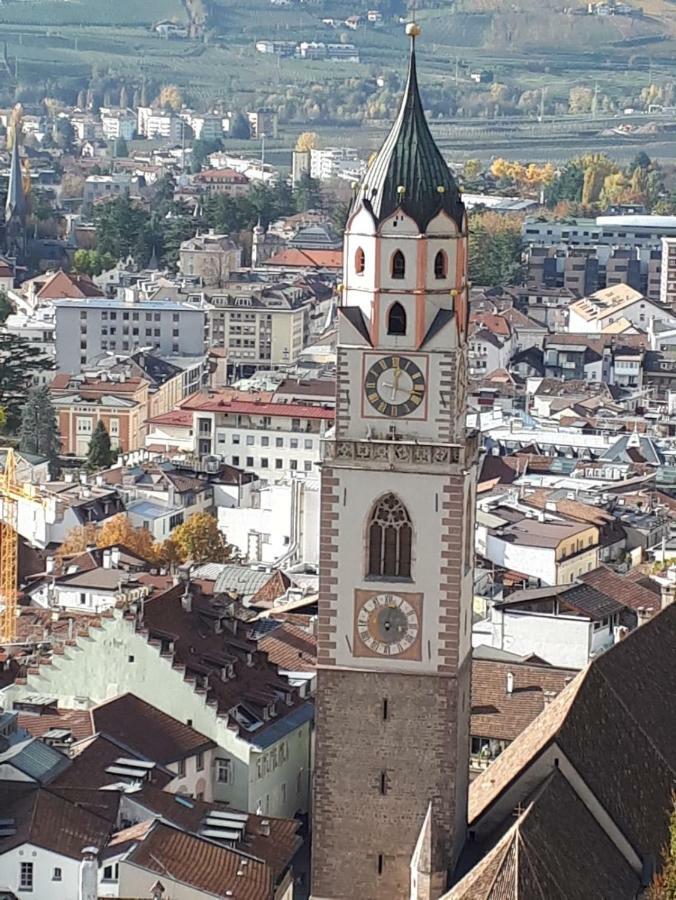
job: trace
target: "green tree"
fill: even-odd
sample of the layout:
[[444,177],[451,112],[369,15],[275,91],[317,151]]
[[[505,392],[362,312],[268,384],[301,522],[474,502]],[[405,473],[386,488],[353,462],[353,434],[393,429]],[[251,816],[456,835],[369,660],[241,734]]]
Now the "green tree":
[[70,121],[64,116],[58,118],[54,130],[53,138],[56,146],[66,153],[72,152],[75,136],[75,131]]
[[77,273],[84,274],[91,276],[99,276],[103,271],[107,271],[115,266],[115,260],[113,256],[107,253],[102,254],[97,250],[89,250],[82,249],[75,251],[73,258],[73,268]]
[[236,112],[233,117],[230,123],[230,127],[228,132],[228,136],[233,139],[249,139],[251,136],[251,131],[248,119],[240,112]]
[[562,201],[581,202],[584,182],[584,169],[579,159],[574,159],[565,164],[555,179],[545,187],[545,202],[552,208]]
[[21,452],[27,453],[37,456],[46,457],[49,461],[50,474],[54,477],[58,475],[60,468],[58,460],[61,444],[55,411],[53,407],[49,390],[46,386],[33,387],[28,393],[21,415],[21,422],[19,434],[19,448]]
[[110,467],[114,461],[115,455],[112,450],[110,436],[102,420],[99,420],[90,440],[87,459],[87,469],[94,470]]
[[295,188],[294,194],[297,210],[300,212],[311,210],[317,210],[322,208],[322,198],[320,182],[306,173],[304,173],[299,180]]
[[0,290],[0,324],[4,323],[9,315],[13,313],[14,309],[8,296],[4,291]]
[[11,334],[0,333],[0,405],[5,409],[7,417],[7,426],[11,432],[17,429],[21,420],[21,412],[36,376],[41,375],[54,368],[54,362],[39,349],[31,344],[28,339]]
[[115,158],[127,158],[129,155],[129,151],[127,143],[125,139],[121,136],[115,141],[114,150],[114,154]]
[[124,195],[96,208],[94,217],[96,229],[97,247],[102,254],[109,254],[116,260],[122,259],[133,253],[138,244],[144,229],[148,226],[150,219],[150,214],[132,202],[128,195]]
[[475,284],[486,286],[497,286],[517,283],[521,280],[522,270],[522,255],[521,220],[517,217],[506,217],[493,212],[475,213],[470,218],[469,253],[469,268],[471,281]]
[[670,817],[669,828],[669,838],[663,852],[662,867],[660,871],[655,877],[648,891],[646,900],[676,900],[676,797],[673,797],[673,810]]
[[199,172],[210,155],[222,149],[223,145],[221,140],[217,139],[204,140],[198,139],[192,142],[191,168],[193,173]]

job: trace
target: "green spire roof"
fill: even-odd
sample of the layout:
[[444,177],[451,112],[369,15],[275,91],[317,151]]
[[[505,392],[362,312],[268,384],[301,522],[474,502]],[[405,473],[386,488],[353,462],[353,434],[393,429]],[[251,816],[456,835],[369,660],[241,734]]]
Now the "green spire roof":
[[412,38],[407,84],[398,116],[387,138],[367,172],[355,198],[353,210],[362,204],[371,212],[378,224],[400,208],[415,220],[421,231],[425,230],[431,219],[443,208],[461,228],[464,211],[458,188],[440,151],[433,138],[426,120],[419,92],[416,64],[414,31]]

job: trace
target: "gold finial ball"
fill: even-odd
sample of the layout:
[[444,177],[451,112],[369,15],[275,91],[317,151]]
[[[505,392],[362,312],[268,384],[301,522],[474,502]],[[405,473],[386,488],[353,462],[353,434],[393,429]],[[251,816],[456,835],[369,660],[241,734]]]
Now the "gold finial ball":
[[397,189],[397,193],[400,195],[406,194],[405,193],[406,189],[405,186],[401,185],[399,185]]
[[413,38],[417,38],[421,33],[421,28],[416,22],[412,22],[407,24],[406,29],[406,35]]

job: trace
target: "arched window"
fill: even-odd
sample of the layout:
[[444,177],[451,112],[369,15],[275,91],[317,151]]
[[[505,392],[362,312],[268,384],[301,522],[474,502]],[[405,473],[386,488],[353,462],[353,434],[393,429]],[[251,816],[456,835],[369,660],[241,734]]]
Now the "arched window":
[[406,267],[405,259],[403,254],[400,250],[396,250],[392,257],[391,269],[392,279],[402,279],[405,277]]
[[435,257],[434,268],[435,279],[445,279],[447,276],[447,256],[445,252],[440,250]]
[[410,517],[405,507],[396,495],[390,493],[381,498],[371,514],[368,533],[368,575],[385,578],[409,578],[411,573],[411,558],[412,530]]
[[355,269],[356,273],[360,275],[364,273],[365,269],[365,254],[362,248],[360,246],[355,253]]
[[401,303],[395,302],[390,308],[387,318],[387,331],[388,335],[406,335],[407,318],[405,310]]

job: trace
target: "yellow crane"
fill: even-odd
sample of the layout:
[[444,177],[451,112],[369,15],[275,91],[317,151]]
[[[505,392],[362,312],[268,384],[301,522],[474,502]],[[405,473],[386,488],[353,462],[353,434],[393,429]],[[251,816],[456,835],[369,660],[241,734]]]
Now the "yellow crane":
[[18,534],[17,530],[18,510],[18,500],[25,494],[16,481],[16,460],[13,448],[7,449],[4,471],[0,477],[0,643],[9,644],[16,642],[17,622],[17,582],[18,560]]

